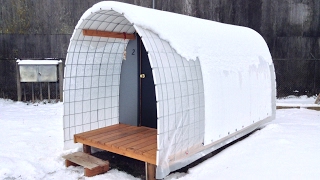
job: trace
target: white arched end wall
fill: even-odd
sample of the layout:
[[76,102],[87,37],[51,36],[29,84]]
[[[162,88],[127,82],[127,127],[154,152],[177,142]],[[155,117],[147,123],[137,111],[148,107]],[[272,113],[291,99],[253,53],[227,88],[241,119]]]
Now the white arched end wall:
[[73,141],[73,135],[79,133],[111,125],[119,123],[119,89],[121,65],[123,57],[123,53],[128,40],[91,36],[84,36],[81,29],[89,29],[113,31],[119,31],[129,33],[134,33],[135,31],[132,25],[120,14],[114,11],[110,10],[108,11],[101,11],[93,13],[81,20],[78,25],[71,38],[66,61],[64,84],[64,132],[65,146],[67,149],[69,145],[74,146]]
[[136,32],[141,36],[142,41],[147,51],[154,78],[157,104],[157,133],[158,131],[157,140],[157,175],[164,176],[169,173],[171,164],[188,156],[189,152],[202,146],[204,134],[204,92],[201,68],[199,60],[193,61],[188,61],[180,56],[169,44],[167,41],[163,40],[156,34],[150,31],[135,25],[128,21],[124,15],[113,10],[101,10],[101,9],[84,17],[79,23],[71,39],[66,62],[64,88],[64,130],[65,148],[74,146],[73,139],[73,135],[79,133],[120,123],[119,122],[119,90],[121,66],[125,50],[128,40],[102,37],[86,36],[82,35],[82,29],[88,29],[117,32],[133,33]]

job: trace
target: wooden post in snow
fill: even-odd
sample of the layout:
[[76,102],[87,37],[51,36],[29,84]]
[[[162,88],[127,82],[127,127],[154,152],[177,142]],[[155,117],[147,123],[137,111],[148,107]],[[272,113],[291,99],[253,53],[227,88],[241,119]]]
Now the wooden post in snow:
[[20,74],[18,62],[16,62],[16,72],[17,86],[17,100],[20,101],[21,101],[22,95],[21,85],[20,78]]
[[48,102],[50,102],[50,82],[48,82]]
[[320,93],[319,93],[316,99],[315,104],[320,104]]
[[31,81],[32,85],[32,100],[33,104],[35,101],[34,88],[34,83],[32,82]]
[[39,83],[40,89],[40,101],[43,101],[42,88],[42,83],[41,82]]
[[59,61],[59,90],[60,98],[60,102],[63,102],[63,77],[64,79],[63,75],[64,61],[60,60],[62,61]]

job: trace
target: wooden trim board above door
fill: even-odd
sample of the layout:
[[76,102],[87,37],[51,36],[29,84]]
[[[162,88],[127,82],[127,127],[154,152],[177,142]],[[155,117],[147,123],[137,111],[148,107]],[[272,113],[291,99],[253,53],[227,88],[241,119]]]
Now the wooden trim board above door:
[[103,37],[118,38],[134,40],[135,38],[135,34],[129,34],[124,32],[122,33],[117,32],[103,31],[97,30],[83,29],[82,31],[84,36],[94,36]]

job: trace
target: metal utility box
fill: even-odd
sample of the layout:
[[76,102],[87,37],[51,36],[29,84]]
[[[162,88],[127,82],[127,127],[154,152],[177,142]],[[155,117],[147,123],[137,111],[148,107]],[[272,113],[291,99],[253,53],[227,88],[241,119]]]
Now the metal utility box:
[[57,72],[57,66],[59,62],[60,61],[54,60],[24,60],[18,62],[19,68],[20,78],[20,82],[56,82],[58,81]]
[[[62,101],[62,94],[63,64],[61,59],[24,60],[19,59],[17,62],[17,86],[18,102],[24,97],[24,101],[26,101],[26,96],[32,97],[32,103],[37,99],[43,100],[43,91],[48,93],[48,100],[50,101],[51,92],[55,93],[55,99],[59,98],[58,97],[58,86],[59,84],[60,97],[60,101]],[[27,90],[31,88],[31,92]]]

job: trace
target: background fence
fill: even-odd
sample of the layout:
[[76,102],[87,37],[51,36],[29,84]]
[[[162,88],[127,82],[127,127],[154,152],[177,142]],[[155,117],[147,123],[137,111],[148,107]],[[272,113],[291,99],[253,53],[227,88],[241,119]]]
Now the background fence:
[[[277,98],[285,97],[291,95],[298,95],[296,96],[305,95],[312,96],[320,93],[320,59],[305,60],[291,59],[275,59],[274,62],[276,74],[277,88]],[[16,59],[6,60],[0,60],[0,98],[3,98],[17,100],[17,90],[16,67]],[[42,99],[49,99],[48,84],[49,84],[50,94],[50,99],[60,99],[59,82],[56,83],[21,83],[22,93],[22,100],[31,101],[32,99],[32,87],[33,85],[34,97],[35,100],[40,100],[42,95]]]
[[17,100],[17,91],[16,72],[16,60],[14,59],[0,59],[0,98],[10,99]]
[[275,59],[274,62],[276,74],[277,88],[277,98],[284,97],[290,95],[295,95],[299,96],[302,95],[306,95],[311,96],[320,93],[320,59],[307,60],[287,59]]
[[[21,82],[20,86],[21,88],[21,101],[39,101],[43,100],[58,101],[61,99],[60,89],[59,84],[60,86],[60,81],[59,68],[57,68],[58,82]],[[17,81],[17,66],[16,59],[11,59],[1,60],[0,58],[0,98],[18,100]],[[64,65],[64,59],[58,59],[63,61],[62,62]],[[63,69],[62,72],[63,75]]]
[[[165,0],[157,0],[155,6],[156,9],[188,15],[196,17],[230,24],[239,25],[251,28],[260,33],[266,41],[270,50],[271,54],[274,59],[277,81],[277,97],[284,97],[290,95],[300,95],[305,94],[310,96],[320,93],[320,18],[320,0],[305,0],[301,1],[293,0],[244,0],[240,1],[230,0],[204,0],[200,1],[180,0],[171,1]],[[53,4],[50,0],[37,1],[31,0],[0,0],[0,4],[4,7],[0,9],[0,98],[4,98],[17,99],[16,77],[15,62],[14,58],[33,58],[46,57],[65,58],[69,41],[75,26],[83,13],[94,4],[102,0],[55,0]],[[119,0],[118,1],[130,3],[146,7],[152,7],[152,0]],[[43,86],[43,94],[46,94],[45,90],[47,88]],[[29,97],[28,92],[25,97]]]

